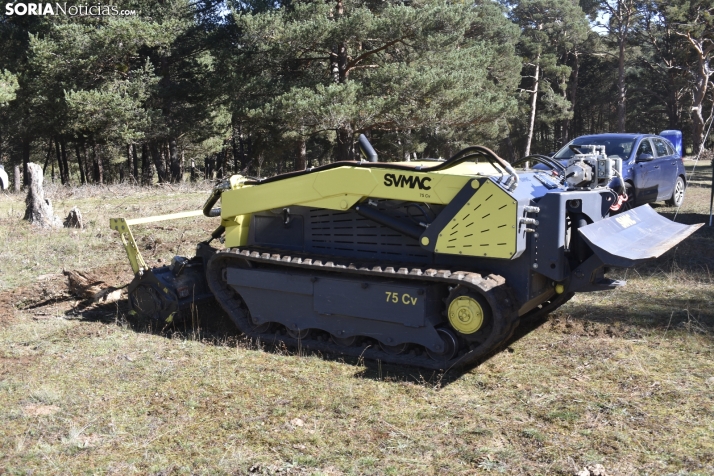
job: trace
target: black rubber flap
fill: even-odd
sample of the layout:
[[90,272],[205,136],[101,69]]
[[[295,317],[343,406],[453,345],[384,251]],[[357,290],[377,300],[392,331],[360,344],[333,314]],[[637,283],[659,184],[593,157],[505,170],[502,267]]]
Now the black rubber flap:
[[580,228],[579,231],[595,253],[606,266],[621,267],[631,267],[643,261],[658,257],[679,243],[700,228],[704,224],[687,225],[675,223],[657,213],[648,204]]

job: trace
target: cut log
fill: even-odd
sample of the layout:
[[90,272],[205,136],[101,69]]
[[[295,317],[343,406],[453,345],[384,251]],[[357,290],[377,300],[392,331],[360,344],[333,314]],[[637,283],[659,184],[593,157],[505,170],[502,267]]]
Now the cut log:
[[62,227],[61,220],[54,215],[53,209],[50,200],[44,197],[43,184],[43,171],[40,165],[33,163],[28,163],[28,171],[29,181],[28,192],[26,200],[26,210],[24,219],[44,228]]
[[80,211],[77,207],[73,207],[63,222],[63,226],[66,228],[76,228],[83,229],[84,225],[82,215]]
[[107,303],[119,301],[122,297],[122,289],[116,288],[110,286],[110,287],[104,289],[98,293],[92,298],[95,303]]
[[67,270],[63,270],[63,274],[68,277],[68,290],[76,296],[83,299],[90,299],[95,302],[113,302],[121,299],[122,289],[113,287],[108,285],[100,279],[88,273],[80,271]]
[[84,299],[92,299],[98,293],[108,286],[103,281],[88,273],[80,271],[64,270],[63,273],[67,278],[69,291],[73,294]]

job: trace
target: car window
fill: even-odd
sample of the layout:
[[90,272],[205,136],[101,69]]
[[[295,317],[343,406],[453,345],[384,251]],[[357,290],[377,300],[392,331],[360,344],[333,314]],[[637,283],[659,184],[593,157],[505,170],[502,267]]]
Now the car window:
[[665,141],[665,145],[667,149],[668,155],[674,155],[675,153],[674,149],[673,148],[669,143],[670,142]]
[[657,156],[660,157],[667,156],[668,152],[665,144],[663,140],[655,138],[653,141],[655,145],[655,148],[657,152]]
[[554,157],[556,159],[570,159],[575,153],[570,149],[569,145],[605,145],[606,149],[606,154],[609,156],[617,155],[624,160],[628,159],[634,146],[635,140],[630,138],[617,138],[589,137],[580,137],[575,139],[559,151]]
[[643,139],[639,147],[637,153],[637,157],[641,154],[649,154],[654,156],[654,154],[649,140],[647,139]]

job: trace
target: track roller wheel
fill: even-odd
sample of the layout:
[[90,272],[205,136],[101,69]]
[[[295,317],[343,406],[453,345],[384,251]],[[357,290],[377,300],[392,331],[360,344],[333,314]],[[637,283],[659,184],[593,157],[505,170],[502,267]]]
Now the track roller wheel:
[[293,339],[302,340],[308,339],[312,334],[312,329],[297,329],[293,330],[288,328],[287,331],[287,335]]
[[273,326],[272,322],[259,322],[251,315],[250,317],[251,331],[255,333],[259,333],[261,334],[270,332]]
[[491,308],[484,297],[470,289],[464,286],[458,286],[451,291],[446,303],[446,309],[448,321],[453,329],[460,335],[470,341],[480,341],[486,338],[490,334],[493,323]]
[[408,349],[408,343],[405,343],[394,345],[385,344],[380,341],[378,346],[386,353],[394,355],[399,355],[405,353]]
[[443,342],[443,351],[437,352],[427,348],[427,353],[431,359],[442,362],[449,361],[457,356],[459,349],[459,340],[455,333],[450,329],[442,327],[436,329]]
[[357,344],[359,340],[358,336],[344,337],[340,337],[330,334],[330,340],[334,343],[346,347],[351,347]]

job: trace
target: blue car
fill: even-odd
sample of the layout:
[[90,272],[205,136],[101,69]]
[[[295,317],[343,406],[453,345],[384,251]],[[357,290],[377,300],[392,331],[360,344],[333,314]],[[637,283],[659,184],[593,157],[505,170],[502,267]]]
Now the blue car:
[[559,150],[553,157],[564,163],[576,153],[569,146],[574,145],[605,145],[607,156],[619,156],[622,160],[622,171],[628,200],[623,208],[627,209],[647,203],[662,201],[666,201],[668,205],[679,207],[682,203],[686,185],[685,170],[681,156],[669,140],[661,136],[650,134],[606,133],[578,137]]

